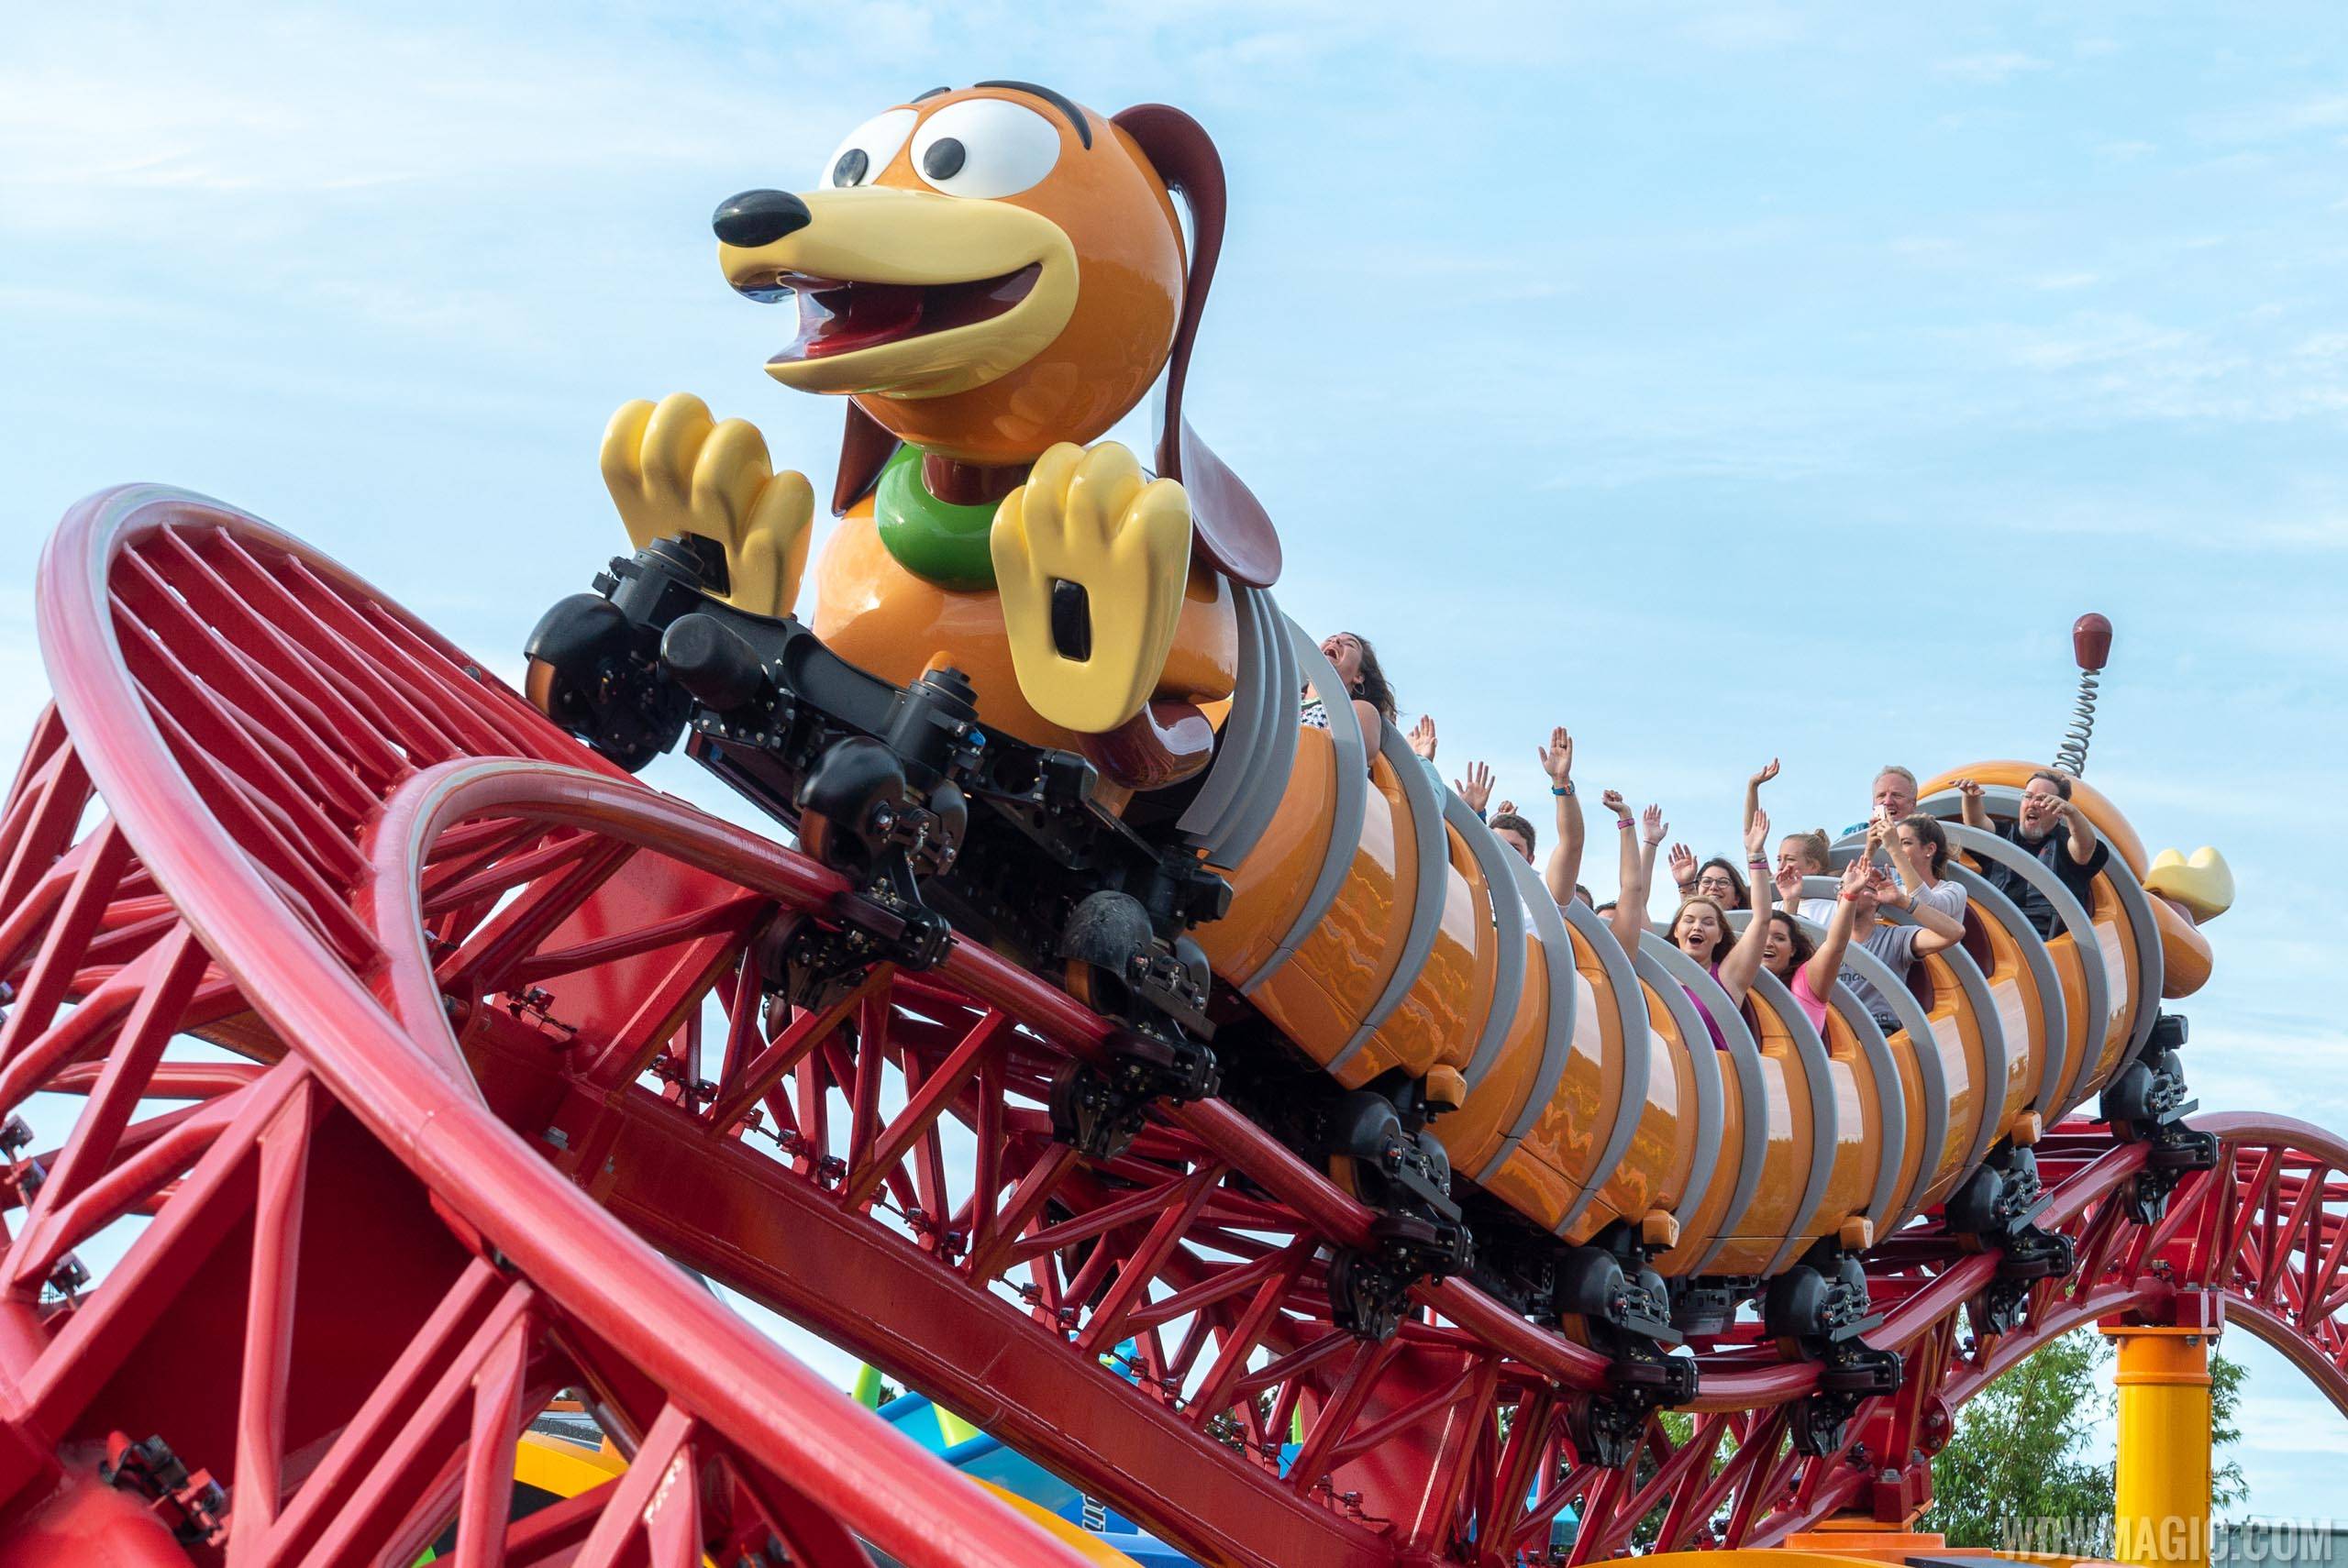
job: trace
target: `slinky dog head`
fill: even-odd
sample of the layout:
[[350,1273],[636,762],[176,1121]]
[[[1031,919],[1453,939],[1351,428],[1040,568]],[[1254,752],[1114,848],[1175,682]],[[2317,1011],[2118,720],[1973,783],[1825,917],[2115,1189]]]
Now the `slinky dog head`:
[[[1185,427],[1180,406],[1191,347],[1220,246],[1224,201],[1222,164],[1204,131],[1180,111],[1151,104],[1105,118],[1045,87],[1002,82],[930,94],[874,116],[850,133],[825,162],[815,190],[745,192],[722,204],[713,219],[728,282],[753,300],[797,300],[798,333],[766,367],[785,386],[851,398],[836,505],[861,495],[897,440],[959,463],[1021,469],[1056,442],[1091,443],[1135,405],[1165,370],[1167,414],[1157,468],[1191,488],[1204,554],[1240,580],[1268,583],[1278,574],[1279,547],[1255,498]],[[1194,241],[1187,253],[1174,196],[1191,206]]]

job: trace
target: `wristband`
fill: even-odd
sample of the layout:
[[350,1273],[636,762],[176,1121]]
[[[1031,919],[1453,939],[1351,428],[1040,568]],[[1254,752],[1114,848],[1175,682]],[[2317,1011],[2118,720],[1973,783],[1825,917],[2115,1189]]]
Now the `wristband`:
[[1553,785],[1551,793],[1556,797],[1571,797],[1576,793],[1574,785],[1570,780],[1561,787]]
[[1618,826],[1626,831],[1634,828],[1635,819],[1627,817],[1618,819]]
[[1767,871],[1769,867],[1769,863],[1766,858],[1755,857],[1748,860],[1748,868]]

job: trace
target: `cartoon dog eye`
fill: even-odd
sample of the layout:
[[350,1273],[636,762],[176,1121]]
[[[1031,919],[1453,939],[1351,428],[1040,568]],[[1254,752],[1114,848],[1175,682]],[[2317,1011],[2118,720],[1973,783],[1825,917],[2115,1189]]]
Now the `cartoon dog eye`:
[[949,195],[980,199],[1008,196],[1035,185],[1050,172],[1061,150],[1061,133],[1052,122],[1019,105],[1002,99],[975,98],[947,105],[927,117],[914,138],[911,156],[914,170],[930,185]]
[[874,116],[852,131],[836,149],[826,165],[820,184],[825,189],[847,188],[867,184],[885,169],[904,143],[919,116],[913,108],[895,108]]

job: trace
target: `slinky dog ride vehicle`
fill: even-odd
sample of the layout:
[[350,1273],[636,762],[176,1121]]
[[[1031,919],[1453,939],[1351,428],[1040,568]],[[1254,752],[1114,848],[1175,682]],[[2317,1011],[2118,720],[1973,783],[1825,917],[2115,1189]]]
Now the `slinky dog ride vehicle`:
[[[1321,1165],[1379,1216],[1372,1238],[1329,1270],[1334,1320],[1371,1340],[1394,1332],[1415,1283],[1457,1274],[1613,1359],[1612,1392],[1587,1405],[1576,1443],[1605,1464],[1625,1458],[1654,1407],[1690,1397],[1695,1364],[1673,1347],[1722,1331],[1749,1306],[1784,1348],[1826,1367],[1792,1434],[1804,1452],[1833,1451],[1860,1400],[1899,1386],[1899,1357],[1868,1346],[1865,1253],[1925,1213],[2001,1260],[1977,1328],[1996,1334],[2035,1282],[2073,1269],[2070,1239],[2046,1231],[2034,1143],[2082,1105],[2154,1152],[2131,1198],[2147,1215],[2215,1146],[2183,1125],[2182,1020],[2160,1007],[2206,979],[2222,866],[2148,857],[2116,805],[2083,784],[2074,796],[2111,851],[2086,898],[1994,835],[1958,825],[1956,793],[1928,783],[1922,808],[1951,820],[1952,875],[1971,895],[1963,944],[1918,962],[1907,985],[1855,947],[1849,964],[1889,999],[1891,1030],[1839,985],[1822,1031],[1767,973],[1741,1010],[1679,951],[1650,933],[1629,952],[1583,907],[1561,908],[1461,801],[1434,785],[1390,726],[1368,735],[1343,702],[1321,729],[1299,724],[1299,691],[1342,683],[1272,600],[1282,553],[1266,512],[1183,418],[1192,346],[1223,240],[1225,189],[1216,151],[1187,115],[1154,105],[1106,117],[1030,83],[988,83],[890,108],[850,133],[809,192],[747,191],[714,214],[725,278],[750,300],[797,302],[798,333],[767,368],[786,387],[842,397],[847,420],[813,622],[796,619],[814,499],[803,477],[773,469],[759,434],[684,395],[622,408],[605,436],[602,466],[636,552],[545,616],[529,641],[529,698],[556,722],[631,770],[679,742],[859,890],[838,926],[785,921],[760,944],[767,982],[799,1010],[831,1008],[879,961],[915,973],[973,943],[1049,977],[1120,1027],[1103,1065],[1068,1065],[1050,1088],[1054,1134],[1096,1162],[1124,1152],[1151,1105],[1219,1096]],[[1104,433],[1162,380],[1165,405],[1151,471]],[[1964,768],[2009,818],[2032,766],[1995,761]],[[2056,911],[2047,937],[1981,872],[2007,866]]]

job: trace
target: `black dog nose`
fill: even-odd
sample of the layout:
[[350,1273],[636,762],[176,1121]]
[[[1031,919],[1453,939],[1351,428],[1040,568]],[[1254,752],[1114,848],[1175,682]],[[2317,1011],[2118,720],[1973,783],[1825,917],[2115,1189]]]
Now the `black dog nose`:
[[807,226],[813,217],[804,203],[794,193],[771,190],[753,190],[732,196],[717,207],[712,220],[715,235],[724,244],[751,248],[772,243]]

